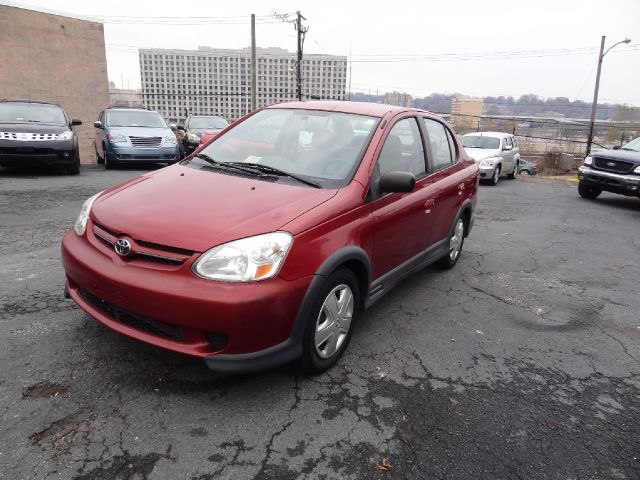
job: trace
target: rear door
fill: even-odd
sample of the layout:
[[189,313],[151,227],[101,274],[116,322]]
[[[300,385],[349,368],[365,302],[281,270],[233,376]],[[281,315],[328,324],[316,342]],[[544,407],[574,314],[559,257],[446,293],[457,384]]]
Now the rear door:
[[453,138],[453,134],[448,127],[437,119],[426,117],[422,117],[424,128],[426,133],[427,147],[431,174],[429,178],[433,186],[435,195],[433,208],[432,223],[429,235],[429,243],[434,244],[447,238],[451,227],[466,195],[465,190],[470,187],[468,183],[459,160],[460,153],[456,143]]
[[[404,116],[391,125],[378,153],[377,163],[374,169],[370,193],[372,197],[371,204],[374,224],[373,267],[373,279],[377,279],[403,264],[407,266],[422,260],[425,251],[429,244],[429,234],[433,217],[431,213],[436,191],[431,181],[426,174],[426,165],[422,130],[416,116]],[[412,192],[380,194],[377,190],[377,185],[382,175],[390,171],[407,171],[416,175],[416,187]]]

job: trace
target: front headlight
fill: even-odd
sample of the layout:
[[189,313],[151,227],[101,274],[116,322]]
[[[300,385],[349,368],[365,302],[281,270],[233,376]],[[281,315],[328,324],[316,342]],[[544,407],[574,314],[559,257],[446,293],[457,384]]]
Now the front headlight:
[[198,143],[200,142],[200,137],[197,135],[193,133],[188,133],[187,135],[188,141]]
[[640,174],[640,166],[639,166],[635,168],[633,172],[637,174]]
[[204,253],[192,266],[192,271],[197,275],[206,279],[233,282],[248,282],[269,279],[277,274],[289,250],[293,240],[292,235],[286,232],[273,232],[230,242],[213,248]]
[[92,206],[94,202],[102,192],[102,191],[87,199],[84,203],[81,208],[80,212],[76,221],[74,224],[74,229],[77,235],[82,236],[85,232],[87,223]]
[[65,141],[70,140],[73,138],[73,132],[70,130],[68,130],[58,135],[57,140],[61,141]]
[[584,165],[592,165],[593,161],[593,158],[591,156],[587,156],[584,160]]
[[166,136],[164,139],[164,143],[167,144],[177,144],[177,140],[175,135],[169,135],[171,136]]
[[126,143],[127,139],[125,135],[121,135],[109,133],[107,137],[108,137],[109,142],[114,143]]
[[484,159],[480,161],[480,166],[485,166],[492,167],[501,159],[498,157],[489,157],[491,158]]

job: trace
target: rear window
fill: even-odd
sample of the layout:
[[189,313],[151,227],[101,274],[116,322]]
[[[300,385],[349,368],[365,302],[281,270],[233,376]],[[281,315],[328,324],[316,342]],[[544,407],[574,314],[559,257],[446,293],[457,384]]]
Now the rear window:
[[44,123],[48,124],[63,125],[67,125],[67,120],[62,109],[56,105],[51,105],[32,103],[23,103],[8,102],[4,103],[0,103],[0,121],[5,122]]
[[224,119],[220,117],[214,116],[209,117],[191,117],[186,125],[187,129],[208,129],[217,130],[226,128],[228,126],[228,122]]

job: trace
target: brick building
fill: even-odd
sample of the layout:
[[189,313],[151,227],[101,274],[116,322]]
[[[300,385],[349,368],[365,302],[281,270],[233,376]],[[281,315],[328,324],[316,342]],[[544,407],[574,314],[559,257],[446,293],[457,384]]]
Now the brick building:
[[97,119],[99,112],[109,104],[109,93],[103,24],[10,6],[0,5],[0,98],[13,99],[33,99],[56,102],[63,106],[70,117],[82,119],[83,125],[76,128],[80,144],[81,163],[95,163],[93,121]]

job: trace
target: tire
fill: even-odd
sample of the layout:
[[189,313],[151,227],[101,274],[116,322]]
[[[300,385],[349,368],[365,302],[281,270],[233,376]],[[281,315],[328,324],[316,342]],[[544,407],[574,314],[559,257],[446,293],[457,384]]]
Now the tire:
[[579,195],[583,198],[590,199],[594,199],[598,197],[602,193],[602,189],[597,188],[580,181],[578,185],[578,189]]
[[515,164],[512,172],[508,174],[508,178],[511,179],[516,179],[518,170],[519,164],[517,161],[516,164]]
[[501,166],[499,165],[497,165],[495,169],[492,177],[490,180],[490,184],[494,186],[499,182],[501,170]]
[[104,161],[105,169],[108,170],[112,170],[116,168],[116,166],[114,162],[108,159],[108,155],[106,153],[105,156]]
[[104,164],[104,158],[101,158],[99,154],[99,151],[97,146],[95,146],[95,150],[96,162],[98,164]]
[[522,170],[520,170],[519,175],[528,176],[530,175],[530,172],[528,170],[524,169]]
[[463,217],[458,217],[453,232],[449,238],[447,255],[438,260],[435,265],[439,268],[444,269],[450,269],[454,267],[460,257],[460,256],[464,242],[466,227]]
[[76,152],[73,163],[67,166],[66,169],[67,174],[72,175],[78,175],[80,172],[80,161],[79,152]]
[[[299,362],[300,368],[306,373],[314,375],[324,372],[335,364],[346,349],[352,334],[360,305],[360,293],[358,281],[354,273],[347,269],[338,269],[327,279],[307,320],[303,337],[303,352]],[[337,315],[337,319],[331,319],[332,310]]]

